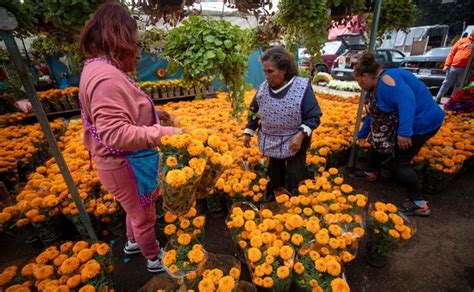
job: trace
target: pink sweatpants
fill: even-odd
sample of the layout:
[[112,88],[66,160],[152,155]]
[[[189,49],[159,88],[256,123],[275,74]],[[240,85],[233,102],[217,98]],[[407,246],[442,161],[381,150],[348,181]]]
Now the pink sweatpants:
[[112,170],[98,170],[100,180],[103,185],[120,203],[126,213],[126,234],[129,241],[137,243],[142,253],[146,259],[154,259],[158,254],[160,248],[156,241],[154,225],[155,226],[156,219],[155,204],[146,207],[142,207],[135,192],[134,183],[126,166],[121,168]]

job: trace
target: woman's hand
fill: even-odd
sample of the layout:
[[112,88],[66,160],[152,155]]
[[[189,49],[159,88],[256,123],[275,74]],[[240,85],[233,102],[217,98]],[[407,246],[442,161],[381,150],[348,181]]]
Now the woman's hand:
[[290,150],[295,153],[299,151],[301,147],[303,140],[305,137],[306,136],[302,133],[304,132],[299,131],[292,139],[290,146]]
[[363,147],[364,143],[365,145],[366,139],[367,138],[359,138],[356,140],[356,144],[360,147]]
[[410,137],[406,137],[398,136],[397,140],[398,148],[403,149],[401,150],[406,150],[410,148],[412,144],[411,139]]
[[157,111],[159,119],[159,120],[166,123],[167,122],[170,120],[170,114],[168,112],[164,111],[157,110],[159,111]]
[[181,128],[173,128],[173,135],[179,135],[184,133],[184,130]]
[[247,134],[244,134],[243,139],[243,143],[246,148],[249,148],[250,146],[250,144],[251,136]]

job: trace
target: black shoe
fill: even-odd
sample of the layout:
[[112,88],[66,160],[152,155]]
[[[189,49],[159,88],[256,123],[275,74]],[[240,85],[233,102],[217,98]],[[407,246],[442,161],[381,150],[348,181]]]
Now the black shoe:
[[402,203],[398,206],[398,210],[404,214],[410,216],[416,216],[427,217],[431,215],[431,212],[428,205],[428,203],[426,200],[423,207],[420,207],[412,201],[408,199]]
[[377,174],[376,176],[375,172],[369,172],[361,170],[356,170],[358,171],[349,174],[349,177],[356,180],[362,180],[372,182],[377,180]]

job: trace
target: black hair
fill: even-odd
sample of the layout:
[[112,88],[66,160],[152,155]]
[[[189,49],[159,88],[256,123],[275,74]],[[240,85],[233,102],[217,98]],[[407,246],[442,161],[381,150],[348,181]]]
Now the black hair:
[[285,80],[289,80],[298,74],[298,71],[293,56],[291,56],[287,50],[281,46],[275,46],[265,51],[261,57],[261,62],[270,61],[280,70],[285,70]]

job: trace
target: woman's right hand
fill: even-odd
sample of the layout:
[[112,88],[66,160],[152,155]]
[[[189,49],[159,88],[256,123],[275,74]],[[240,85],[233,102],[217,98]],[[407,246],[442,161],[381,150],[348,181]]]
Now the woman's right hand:
[[246,148],[249,148],[250,146],[250,144],[251,136],[247,134],[244,134],[243,139],[243,143]]
[[356,142],[356,143],[359,147],[363,147],[364,143],[365,145],[366,138],[358,138]]
[[184,130],[181,128],[173,128],[173,135],[179,135],[184,133]]

